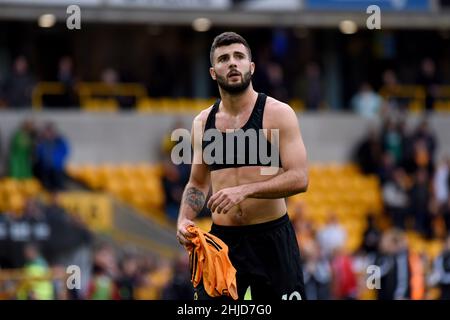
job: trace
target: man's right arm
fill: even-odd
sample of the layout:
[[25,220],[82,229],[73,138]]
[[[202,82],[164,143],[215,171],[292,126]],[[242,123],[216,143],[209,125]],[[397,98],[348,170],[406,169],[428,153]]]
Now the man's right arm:
[[[191,244],[189,238],[194,236],[186,230],[189,226],[194,225],[193,221],[198,214],[204,207],[210,186],[210,172],[206,164],[202,161],[193,161],[191,168],[191,172],[189,181],[184,190],[179,212],[177,226],[177,238],[182,245]],[[193,160],[198,159],[202,160],[201,132],[199,132],[194,128],[203,128],[198,121],[201,123],[201,115],[200,115],[194,119],[191,134],[194,155]]]

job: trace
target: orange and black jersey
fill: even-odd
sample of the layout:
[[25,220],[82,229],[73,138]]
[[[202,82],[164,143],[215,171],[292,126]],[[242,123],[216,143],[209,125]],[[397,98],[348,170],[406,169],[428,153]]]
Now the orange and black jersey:
[[189,251],[191,280],[195,288],[203,281],[203,286],[210,297],[228,296],[236,300],[238,298],[236,282],[236,270],[233,266],[228,256],[228,247],[223,241],[216,237],[199,229],[198,227],[191,226],[187,230],[196,235],[192,240],[193,246],[188,246],[187,249]]

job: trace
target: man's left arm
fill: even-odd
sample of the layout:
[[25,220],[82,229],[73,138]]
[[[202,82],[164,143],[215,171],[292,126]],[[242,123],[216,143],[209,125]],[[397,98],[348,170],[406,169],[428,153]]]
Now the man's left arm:
[[225,213],[240,202],[247,198],[274,199],[288,197],[306,191],[308,186],[307,157],[306,149],[304,145],[296,114],[289,106],[285,105],[276,106],[276,112],[277,116],[272,118],[274,123],[271,127],[279,128],[279,149],[281,161],[284,172],[267,180],[223,189],[219,191],[211,197],[208,203],[208,207],[214,212],[218,207],[218,213]]

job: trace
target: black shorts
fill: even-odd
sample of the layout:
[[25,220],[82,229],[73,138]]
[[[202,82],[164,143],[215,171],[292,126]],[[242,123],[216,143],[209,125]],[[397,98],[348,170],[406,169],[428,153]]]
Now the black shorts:
[[[299,249],[294,229],[287,214],[282,217],[265,223],[243,226],[221,226],[213,224],[210,233],[218,237],[228,245],[230,260],[237,271],[236,275],[239,300],[243,300],[249,286],[252,300],[305,300],[303,276]],[[201,282],[195,289],[194,298],[199,300],[210,299]],[[229,297],[218,297],[223,300]]]

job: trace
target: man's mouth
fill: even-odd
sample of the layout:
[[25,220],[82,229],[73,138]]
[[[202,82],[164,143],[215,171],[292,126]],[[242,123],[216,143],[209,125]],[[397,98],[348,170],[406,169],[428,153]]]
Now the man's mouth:
[[236,76],[241,76],[241,74],[237,71],[232,71],[228,73],[228,78]]

